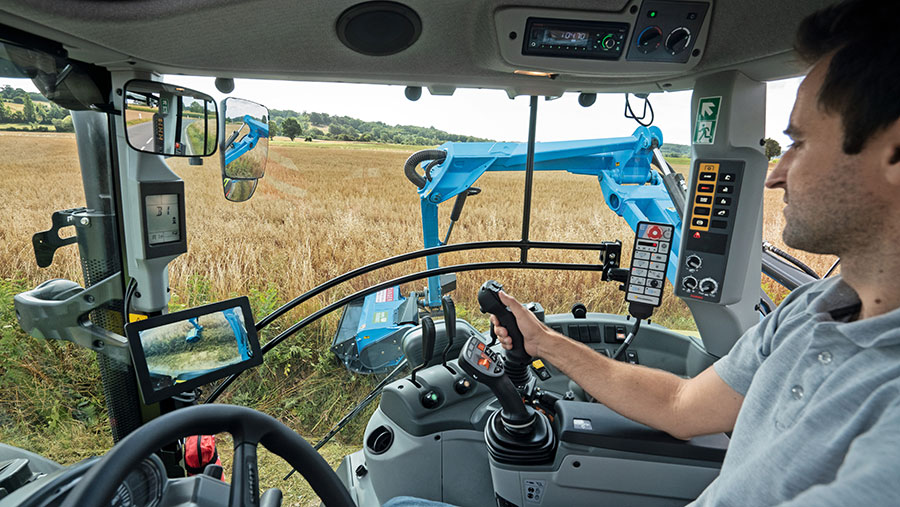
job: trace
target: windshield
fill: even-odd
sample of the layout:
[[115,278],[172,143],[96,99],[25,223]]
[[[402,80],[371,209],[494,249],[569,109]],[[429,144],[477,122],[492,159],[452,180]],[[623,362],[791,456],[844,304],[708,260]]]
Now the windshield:
[[[510,100],[503,92],[460,90],[450,98],[424,94],[418,103],[406,100],[401,87],[239,81],[235,94],[269,106],[270,132],[267,168],[252,200],[236,205],[223,199],[221,174],[211,158],[198,168],[185,158],[166,161],[184,181],[189,252],[169,265],[170,311],[248,294],[257,321],[287,301],[340,274],[384,258],[423,248],[419,195],[403,173],[403,164],[413,152],[452,142],[502,141],[525,142],[528,130],[528,97]],[[51,212],[79,206],[84,200],[70,112],[48,101],[28,79],[0,80],[0,159],[3,216],[14,217],[0,231],[4,254],[0,269],[3,354],[0,363],[0,439],[68,463],[110,447],[98,371],[91,353],[68,344],[27,338],[16,324],[11,296],[57,276],[84,283],[75,246],[59,250],[50,269],[37,269],[31,249],[31,235],[49,228]],[[282,416],[310,436],[321,436],[375,383],[372,378],[348,373],[330,349],[341,315],[334,312],[267,354],[263,366],[244,376],[220,399]],[[627,267],[634,233],[605,203],[596,177],[557,171],[535,174],[529,239],[586,243],[621,239]],[[495,278],[520,300],[541,302],[547,313],[568,313],[575,302],[584,303],[589,311],[623,315],[626,305],[617,283],[601,282],[599,272],[506,270],[459,273],[454,297],[458,316],[483,332],[489,327],[475,300],[477,289],[486,279]],[[488,172],[476,184],[482,194],[469,198],[448,242],[455,243],[522,238],[523,172]],[[629,136],[638,125],[622,117],[622,95],[600,96],[591,108],[578,107],[575,93],[554,101],[539,100],[537,142]],[[688,174],[690,93],[651,95],[656,124],[664,134],[663,152],[677,173]],[[363,276],[309,301],[261,332],[261,344],[328,303],[381,282],[426,269],[420,258]],[[667,283],[664,301],[652,321],[685,334],[697,329],[689,311]],[[441,257],[441,265],[518,259],[518,249],[450,253]],[[780,194],[767,194],[764,238],[781,246]],[[597,263],[596,252],[545,251],[533,251],[531,261]],[[357,447],[365,417],[361,417],[345,432],[335,456]],[[783,108],[794,97],[790,84],[774,83],[769,103]],[[169,81],[209,92],[213,90],[211,78],[168,77]],[[792,252],[822,274],[834,259]],[[442,237],[447,230],[452,202],[444,202],[437,219]],[[773,138],[786,125],[786,111],[774,108],[771,115],[783,121],[767,128]],[[424,290],[425,280],[402,285],[400,294]],[[787,294],[769,281],[763,284],[777,299]],[[57,437],[44,439],[35,428],[49,428]]]

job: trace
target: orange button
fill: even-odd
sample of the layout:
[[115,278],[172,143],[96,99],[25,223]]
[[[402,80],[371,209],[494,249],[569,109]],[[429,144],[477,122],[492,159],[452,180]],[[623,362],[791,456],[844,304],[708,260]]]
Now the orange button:
[[485,346],[484,343],[480,342],[477,345],[477,347],[479,350],[483,351],[485,350]]
[[489,370],[490,368],[490,364],[491,362],[489,358],[485,356],[482,356],[482,358],[478,360],[477,364]]

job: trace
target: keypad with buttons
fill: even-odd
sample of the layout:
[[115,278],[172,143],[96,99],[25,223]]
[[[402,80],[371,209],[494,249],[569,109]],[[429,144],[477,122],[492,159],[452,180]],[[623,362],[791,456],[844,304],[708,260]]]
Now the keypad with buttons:
[[660,306],[666,273],[668,265],[674,228],[672,225],[647,222],[639,222],[632,257],[632,265],[628,282],[626,286],[626,300],[630,302],[644,303],[653,306]]

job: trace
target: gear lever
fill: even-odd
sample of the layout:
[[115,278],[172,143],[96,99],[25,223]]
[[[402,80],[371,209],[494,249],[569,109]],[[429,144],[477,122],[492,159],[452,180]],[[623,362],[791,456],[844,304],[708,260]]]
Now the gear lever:
[[455,370],[447,364],[449,351],[452,347],[456,334],[456,322],[455,305],[450,295],[446,295],[442,297],[442,306],[444,317],[445,332],[448,340],[442,354],[442,364],[452,375],[456,375]]
[[411,371],[410,381],[417,387],[422,387],[416,380],[417,373],[426,367],[432,358],[434,350],[436,332],[434,322],[430,316],[424,316],[421,321],[422,331],[421,335],[422,343],[422,363]]

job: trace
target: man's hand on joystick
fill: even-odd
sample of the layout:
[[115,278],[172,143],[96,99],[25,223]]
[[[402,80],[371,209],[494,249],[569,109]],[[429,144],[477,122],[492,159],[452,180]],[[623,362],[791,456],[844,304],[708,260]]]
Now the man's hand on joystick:
[[[523,336],[524,348],[528,355],[541,357],[540,346],[543,338],[553,331],[542,323],[537,317],[514,298],[501,290],[498,294],[500,301],[512,312],[519,330]],[[490,320],[494,327],[494,331],[504,349],[511,350],[513,345],[507,328],[502,325],[496,315],[491,314]]]

